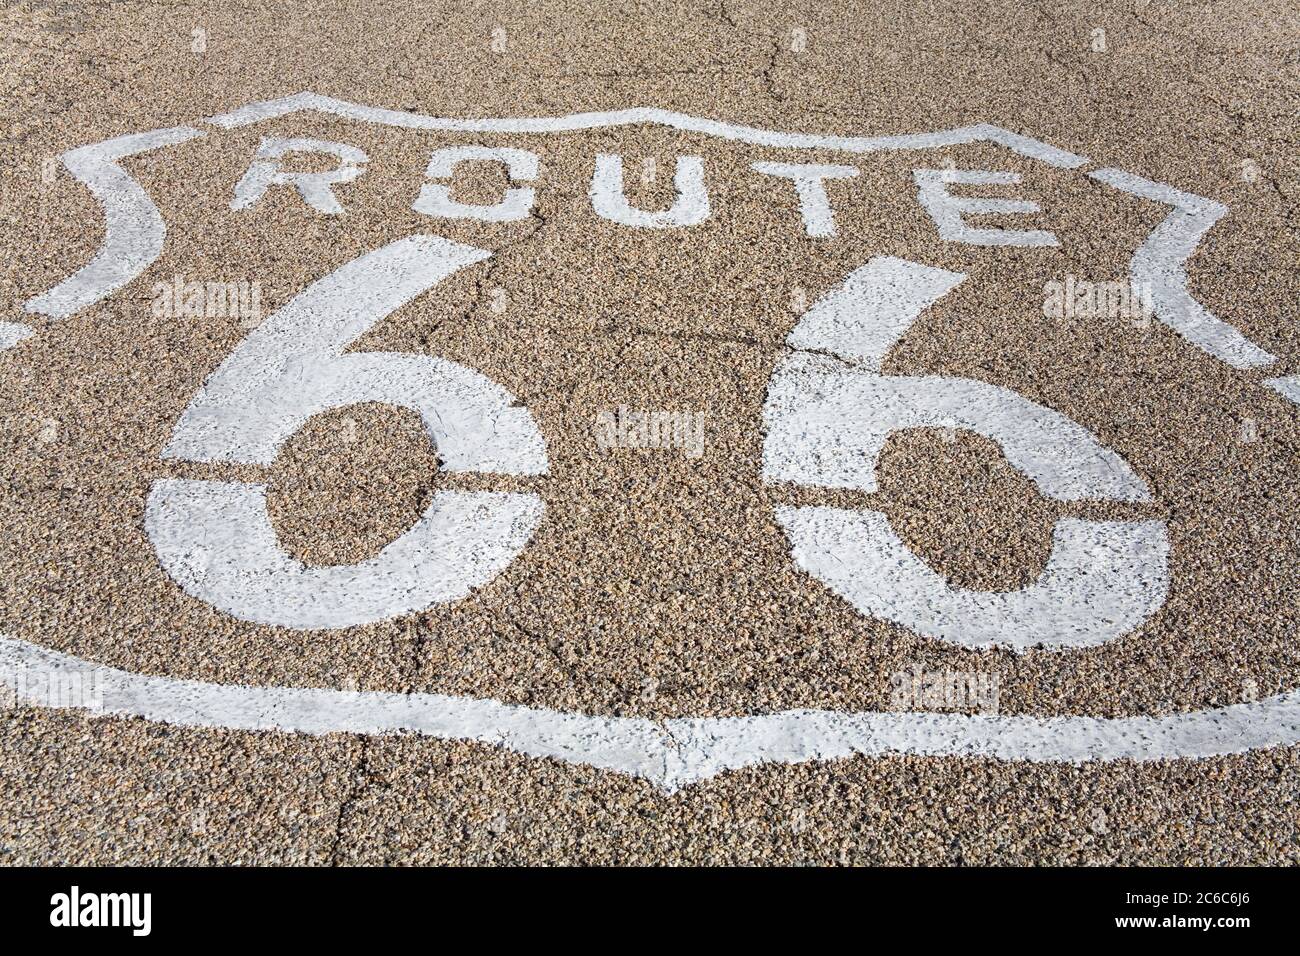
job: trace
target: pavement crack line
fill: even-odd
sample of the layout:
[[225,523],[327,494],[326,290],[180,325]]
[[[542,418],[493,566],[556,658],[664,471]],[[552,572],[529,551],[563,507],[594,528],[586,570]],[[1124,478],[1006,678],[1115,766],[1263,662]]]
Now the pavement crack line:
[[340,803],[335,824],[335,831],[328,858],[330,866],[341,866],[343,862],[342,844],[344,832],[347,827],[351,813],[356,803],[368,788],[370,750],[372,737],[368,735],[354,735],[360,746],[359,756],[351,771],[348,792]]

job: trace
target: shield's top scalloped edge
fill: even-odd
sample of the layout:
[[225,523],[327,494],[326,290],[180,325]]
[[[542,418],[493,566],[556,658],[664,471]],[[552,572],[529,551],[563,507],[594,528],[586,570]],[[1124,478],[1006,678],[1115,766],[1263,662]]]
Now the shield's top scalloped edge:
[[402,128],[464,132],[527,133],[568,132],[640,124],[653,124],[753,145],[802,149],[823,149],[861,153],[934,148],[985,141],[1004,146],[1019,154],[1061,168],[1077,168],[1090,162],[1087,158],[987,123],[930,132],[869,137],[780,132],[703,118],[659,108],[639,107],[610,111],[576,113],[553,117],[455,119],[362,105],[306,91],[291,96],[248,104],[233,111],[208,118],[206,122],[228,130],[301,111],[315,110],[339,117]]
[[[316,111],[347,119],[411,129],[474,132],[521,133],[565,132],[638,124],[653,124],[760,146],[801,149],[825,149],[859,153],[927,149],[981,142],[995,143],[1021,155],[1061,168],[1080,168],[1089,159],[1000,127],[983,123],[940,131],[872,137],[852,137],[771,131],[647,107],[536,118],[453,119],[362,105],[306,91],[280,98],[255,102],[201,121],[209,126],[231,129],[304,111]],[[118,164],[123,158],[206,135],[193,127],[182,126],[114,138],[64,152],[63,163],[102,203],[106,223],[105,241],[90,263],[45,293],[25,302],[25,311],[57,318],[68,316],[103,299],[139,276],[160,255],[166,230],[156,206],[138,182]],[[1202,307],[1188,291],[1185,264],[1203,236],[1228,210],[1220,203],[1108,167],[1088,174],[1097,182],[1174,209],[1133,256],[1129,271],[1134,280],[1150,286],[1155,314],[1198,348],[1239,369],[1271,365],[1277,358]]]

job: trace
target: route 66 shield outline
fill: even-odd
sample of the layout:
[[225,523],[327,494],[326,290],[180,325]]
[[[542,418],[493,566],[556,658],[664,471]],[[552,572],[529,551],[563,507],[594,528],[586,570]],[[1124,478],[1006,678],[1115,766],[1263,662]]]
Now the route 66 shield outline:
[[[180,725],[327,732],[379,733],[411,731],[436,737],[485,741],[535,756],[549,756],[640,776],[671,790],[734,767],[891,752],[1053,761],[1197,757],[1293,743],[1300,739],[1300,690],[1249,703],[1160,718],[981,716],[915,713],[849,713],[807,710],[735,718],[681,718],[667,721],[591,716],[431,694],[401,694],[219,685],[146,676],[94,665],[14,638],[0,641],[0,676],[21,694],[27,671],[92,672],[103,685],[103,713],[141,716]],[[917,149],[987,140],[1061,168],[1080,168],[1087,160],[990,125],[873,140],[781,134],[646,109],[545,119],[455,121],[357,106],[310,94],[256,104],[206,121],[209,127],[232,128],[306,109],[360,121],[426,129],[541,132],[645,122],[769,146],[818,147],[856,153],[894,149]],[[71,150],[63,161],[104,206],[107,232],[103,247],[89,265],[28,305],[29,311],[65,317],[110,294],[143,272],[161,251],[165,227],[149,196],[117,162],[129,156],[207,134],[198,128],[174,127]],[[1088,173],[1098,182],[1173,208],[1134,256],[1130,274],[1155,288],[1156,315],[1191,343],[1235,368],[1265,367],[1275,359],[1200,306],[1187,290],[1183,265],[1205,232],[1227,211],[1219,204],[1111,168]],[[1300,404],[1300,380],[1293,376],[1264,382],[1284,397]],[[0,345],[16,346],[32,332],[17,322],[0,325]],[[808,346],[807,326],[792,335],[792,347]],[[525,467],[543,467],[529,438],[532,455]],[[781,518],[790,531],[797,515]]]

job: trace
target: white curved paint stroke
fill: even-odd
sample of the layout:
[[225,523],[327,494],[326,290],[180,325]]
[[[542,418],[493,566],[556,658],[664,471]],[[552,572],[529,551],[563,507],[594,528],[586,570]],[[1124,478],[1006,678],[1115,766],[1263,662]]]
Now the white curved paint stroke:
[[862,370],[819,354],[799,351],[782,360],[770,382],[763,412],[767,430],[763,470],[766,480],[794,482],[811,486],[877,492],[876,463],[891,432],[911,428],[943,428],[974,431],[996,442],[1012,465],[1035,482],[1040,493],[1059,501],[1111,500],[1137,503],[1151,501],[1149,489],[1120,456],[1103,446],[1087,429],[1065,416],[1014,391],[977,380],[943,376],[891,376]]
[[310,109],[342,118],[408,129],[455,132],[530,133],[568,132],[633,125],[662,125],[675,129],[753,145],[798,149],[825,149],[856,153],[924,149],[992,141],[1021,155],[1061,168],[1077,168],[1087,163],[1087,158],[987,123],[939,131],[871,137],[857,137],[780,132],[702,118],[667,110],[642,107],[611,111],[580,113],[561,116],[467,119],[447,118],[366,106],[308,92],[304,92],[278,99],[252,103],[231,112],[209,118],[207,122],[222,128],[236,128]]
[[[1011,464],[1035,482],[1040,494],[1061,501],[1104,500],[1147,503],[1151,492],[1128,464],[1078,423],[1011,390],[963,377],[881,375],[885,354],[932,304],[964,282],[965,275],[893,257],[875,257],[814,303],[786,339],[795,350],[774,369],[764,405],[763,475],[766,481],[875,492],[877,462],[890,433],[911,427],[969,429],[996,441]],[[857,509],[781,506],[775,514],[790,540],[795,563],[868,617],[892,621],[927,636],[969,648],[1006,647],[1021,653],[1037,646],[1052,649],[1092,647],[1130,633],[1164,605],[1168,587],[1169,539],[1163,522],[1058,520],[1046,569],[1032,585],[1012,592],[984,592],[953,588],[899,540],[884,513]]]
[[539,495],[525,493],[437,491],[419,521],[369,560],[346,566],[308,567],[290,557],[281,547],[268,515],[263,484],[158,478],[149,489],[144,526],[163,567],[185,592],[243,620],[302,629],[335,629],[381,621],[463,598],[496,576],[521,553],[540,521],[545,507]]
[[1051,554],[1041,576],[1027,588],[1008,592],[986,592],[955,588],[923,562],[896,536],[885,513],[834,508],[781,506],[776,517],[791,540],[796,563],[867,616],[889,620],[932,637],[969,648],[1008,647],[1020,653],[1035,648],[1079,648],[1097,646],[1133,631],[1164,603],[1167,593],[1168,539],[1163,521],[1087,521],[1060,518],[1054,530]]
[[898,712],[847,713],[804,709],[750,717],[670,719],[659,723],[643,718],[602,717],[504,704],[497,701],[436,695],[223,685],[136,674],[97,665],[14,638],[0,636],[0,682],[13,689],[25,703],[44,704],[30,689],[48,687],[52,677],[93,677],[98,692],[94,713],[142,718],[179,726],[313,734],[346,733],[374,735],[412,733],[440,739],[478,741],[530,756],[550,758],[640,777],[670,793],[730,770],[772,763],[794,763],[891,754],[991,758],[1001,760],[1081,764],[1093,761],[1199,759],[1300,743],[1300,690],[1259,701],[1161,717],[1124,718],[999,716]]
[[1235,328],[1214,316],[1192,296],[1187,286],[1186,262],[1195,251],[1204,235],[1228,210],[1224,205],[1112,168],[1089,172],[1090,177],[1127,193],[1175,208],[1153,231],[1134,254],[1130,264],[1130,279],[1140,289],[1150,288],[1156,316],[1198,348],[1235,368],[1244,369],[1270,364],[1276,360],[1275,356],[1251,342]]
[[504,166],[512,182],[530,182],[537,179],[540,163],[538,155],[530,151],[504,147],[488,147],[462,144],[439,149],[432,155],[424,176],[431,181],[424,184],[412,208],[417,212],[434,217],[475,220],[485,222],[506,222],[528,220],[535,203],[535,190],[531,187],[512,187],[507,189],[501,201],[494,205],[467,204],[452,199],[450,182],[457,166],[464,162],[495,162]]
[[[351,145],[311,138],[263,137],[247,171],[235,185],[230,208],[237,211],[247,209],[257,204],[272,186],[292,186],[308,206],[324,215],[341,215],[344,211],[333,190],[334,186],[350,183],[361,175],[368,160],[367,154],[359,148]],[[332,156],[337,162],[336,168],[324,171],[288,171],[282,168],[282,161],[290,153]]]
[[[353,259],[309,285],[250,334],[212,374],[182,414],[162,457],[203,462],[273,463],[283,443],[316,414],[368,401],[417,410],[447,472],[543,475],[549,468],[544,442],[530,411],[492,379],[455,362],[420,354],[346,351],[350,345],[383,318],[460,270],[489,259],[491,252],[433,236],[419,235],[403,238]],[[264,484],[206,480],[155,479],[146,502],[145,527],[162,566],[186,593],[243,620],[302,629],[333,629],[377,622],[465,597],[499,573],[522,551],[541,519],[545,505],[537,494],[437,491],[418,522],[371,559],[347,566],[308,567],[282,550],[268,515]]]
[[163,453],[163,458],[272,465],[283,443],[313,416],[332,409],[371,401],[409,408],[419,413],[446,471],[530,475],[547,473],[545,445],[530,411],[502,386],[457,362],[421,354],[346,351],[350,345],[382,319],[454,273],[491,257],[490,252],[424,234],[401,239],[354,259],[304,289],[250,333],[210,376],[183,413]]
[[[638,776],[671,791],[730,769],[775,762],[796,762],[893,753],[1059,762],[1201,758],[1300,743],[1300,690],[1251,703],[1154,718],[1036,717],[917,713],[848,713],[808,710],[734,718],[680,718],[657,723],[644,719],[594,716],[507,705],[496,701],[426,694],[356,693],[323,689],[226,686],[125,672],[0,635],[0,681],[34,705],[60,706],[28,692],[53,676],[92,673],[103,682],[100,712],[185,726],[312,733],[415,733],[448,740],[477,740],[529,755],[549,757]],[[485,133],[546,133],[648,123],[760,146],[855,153],[926,149],[988,141],[1059,168],[1078,169],[1088,159],[988,124],[897,136],[851,137],[776,132],[645,108],[547,118],[450,119],[365,107],[307,92],[240,108],[205,121],[219,128],[234,128],[307,110],[400,128]],[[205,135],[187,126],[107,140],[67,152],[63,162],[102,204],[106,240],[88,266],[26,304],[27,311],[61,318],[99,301],[141,274],[160,255],[165,228],[157,209],[139,183],[117,163],[131,155]],[[1187,289],[1185,262],[1224,207],[1115,170],[1094,173],[1099,181],[1176,207],[1134,258],[1134,273],[1157,279],[1160,317],[1211,353],[1243,368],[1273,360],[1195,303]],[[1293,376],[1265,383],[1300,404],[1300,380]],[[33,334],[19,323],[4,323],[4,346]],[[877,330],[868,350],[893,342],[887,329]]]
[[696,225],[708,219],[711,210],[705,183],[703,160],[698,156],[677,156],[674,177],[674,183],[677,195],[672,206],[666,211],[649,212],[632,207],[625,196],[623,156],[599,154],[596,158],[595,170],[589,192],[593,211],[602,218],[635,228],[664,229]]
[[206,135],[191,127],[176,127],[129,135],[68,151],[61,158],[66,168],[89,189],[103,207],[105,238],[98,252],[88,264],[47,292],[26,302],[25,310],[58,318],[66,317],[106,297],[141,274],[161,254],[166,228],[158,209],[142,186],[118,164],[122,159]]

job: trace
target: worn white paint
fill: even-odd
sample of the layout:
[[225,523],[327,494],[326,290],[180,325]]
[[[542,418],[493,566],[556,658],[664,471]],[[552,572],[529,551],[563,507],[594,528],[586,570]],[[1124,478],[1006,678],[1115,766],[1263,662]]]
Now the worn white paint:
[[[271,465],[281,445],[315,414],[360,402],[381,402],[418,410],[446,470],[538,475],[548,470],[543,440],[529,411],[489,378],[455,363],[427,356],[343,351],[383,317],[460,269],[488,258],[491,253],[431,236],[413,236],[357,258],[307,288],[255,330],[213,374],[183,414],[163,457]],[[165,570],[186,592],[241,619],[296,628],[336,628],[374,622],[463,597],[492,578],[523,549],[542,515],[542,502],[536,495],[438,492],[420,521],[371,560],[344,567],[308,568],[281,550],[267,515],[264,485],[160,479],[150,488],[145,527]]]
[[334,408],[364,402],[383,402],[419,412],[446,470],[529,475],[547,471],[543,441],[527,408],[516,406],[512,394],[487,378],[454,362],[423,355],[344,351],[383,317],[460,269],[489,258],[489,252],[431,236],[411,236],[357,258],[309,286],[254,330],[211,376],[181,416],[163,457],[270,465],[282,444],[313,416]]
[[829,352],[857,363],[864,368],[878,371],[885,355],[925,309],[964,281],[965,275],[893,257],[878,256],[852,272],[843,283],[818,299],[803,315],[786,342],[796,349]]
[[[415,211],[426,215],[455,219],[469,219],[488,222],[505,222],[528,219],[535,202],[535,193],[531,187],[508,188],[500,203],[492,205],[465,204],[452,200],[450,183],[425,183],[413,207]],[[435,152],[426,171],[426,178],[452,180],[457,164],[472,161],[492,161],[505,165],[512,181],[534,181],[538,175],[539,157],[534,153],[519,149],[470,145],[461,145],[441,149]]]
[[710,214],[710,205],[705,181],[703,161],[699,157],[679,156],[675,162],[674,183],[677,195],[672,206],[667,210],[651,212],[634,208],[628,203],[624,191],[623,161],[621,156],[601,154],[596,157],[595,170],[590,189],[590,196],[594,212],[603,218],[631,227],[661,229],[693,226],[706,220]]
[[225,114],[208,118],[207,123],[223,128],[236,128],[310,109],[342,118],[402,128],[456,132],[529,133],[556,133],[644,124],[661,125],[680,130],[753,145],[797,149],[833,150],[855,153],[928,149],[991,141],[1018,154],[1059,168],[1077,168],[1087,163],[1087,158],[990,124],[978,124],[946,130],[872,137],[854,137],[773,131],[687,115],[672,111],[645,107],[547,117],[524,117],[469,119],[447,118],[366,106],[308,92],[250,104]]
[[[964,281],[965,275],[888,257],[877,257],[809,308],[787,340],[796,350],[778,365],[769,383],[764,412],[763,476],[768,481],[875,492],[877,460],[890,433],[913,426],[969,429],[996,441],[1010,462],[1035,482],[1041,494],[1063,501],[1098,500],[1149,502],[1151,492],[1126,463],[1077,423],[1008,389],[960,377],[882,375],[878,372],[887,351],[932,303]],[[778,508],[777,517],[791,539],[794,562],[866,615],[893,621],[926,635],[967,647],[1074,648],[1094,645],[1128,634],[1161,607],[1167,594],[1169,545],[1163,521],[1113,522],[1065,520],[1058,522],[1047,567],[1036,583],[1013,593],[985,593],[954,589],[907,549],[880,512],[805,506]]]
[[934,222],[942,239],[965,244],[985,246],[1018,246],[1031,247],[1060,245],[1054,234],[1045,230],[1014,230],[972,227],[965,222],[965,215],[986,215],[1031,214],[1041,212],[1041,207],[1033,201],[1002,198],[983,198],[951,195],[948,185],[1013,185],[1022,182],[1018,173],[971,170],[917,169],[914,174],[919,200]]
[[1252,368],[1275,362],[1275,356],[1251,342],[1235,328],[1214,316],[1192,296],[1187,286],[1186,264],[1204,235],[1228,211],[1224,205],[1112,168],[1090,172],[1090,177],[1122,191],[1175,208],[1141,245],[1130,261],[1130,278],[1140,288],[1150,288],[1156,316],[1197,347],[1235,368]]
[[[252,103],[226,114],[207,118],[207,124],[229,129],[286,116],[299,111],[312,110],[347,119],[402,128],[470,132],[555,133],[638,124],[656,124],[739,142],[796,149],[836,149],[853,153],[925,149],[992,141],[1026,157],[1066,169],[1084,165],[1088,159],[986,123],[942,131],[875,137],[851,137],[784,133],[699,118],[664,110],[643,108],[555,117],[468,120],[435,117],[359,105],[305,91],[278,99]],[[155,205],[138,183],[116,163],[122,158],[206,134],[184,126],[125,136],[65,152],[64,164],[99,199],[105,216],[105,240],[91,263],[50,291],[27,302],[27,310],[60,318],[101,300],[142,273],[160,255],[165,228]]]
[[759,765],[901,754],[1080,764],[1093,761],[1199,759],[1300,743],[1300,690],[1258,701],[1160,717],[1101,718],[1085,716],[1048,717],[894,712],[849,713],[808,709],[741,717],[676,718],[658,722],[636,717],[608,717],[510,705],[491,700],[418,693],[408,694],[214,684],[123,672],[6,636],[0,636],[0,681],[21,694],[26,687],[46,686],[51,673],[95,674],[101,691],[98,714],[138,717],[179,726],[306,733],[419,734],[444,740],[472,740],[531,756],[548,758],[633,775],[671,792],[730,770]]
[[[933,132],[876,137],[852,137],[783,133],[693,117],[671,111],[643,108],[555,117],[460,120],[368,107],[306,92],[275,100],[256,102],[206,121],[214,126],[233,128],[309,110],[354,120],[404,128],[447,131],[549,133],[639,124],[655,124],[755,145],[799,149],[828,149],[856,153],[896,150],[921,150],[979,142],[994,142],[1025,156],[1061,168],[1078,168],[1088,159],[988,124]],[[155,206],[137,182],[117,164],[119,159],[204,134],[186,126],[126,136],[66,152],[64,163],[100,200],[105,216],[105,241],[91,263],[50,291],[27,302],[27,310],[53,316],[68,315],[100,300],[139,275],[160,254],[165,228]],[[1180,331],[1193,329],[1193,342],[1240,368],[1269,363],[1274,358],[1208,313],[1188,293],[1183,265],[1205,231],[1222,215],[1223,206],[1111,168],[1093,173],[1094,178],[1133,193],[1178,206],[1134,258],[1132,272],[1152,278],[1160,296],[1156,314]],[[941,180],[954,171],[932,170]]]
[[1279,377],[1265,380],[1264,384],[1298,406],[1300,406],[1300,374],[1286,377]]
[[331,629],[376,622],[463,598],[492,579],[521,552],[541,519],[544,505],[536,494],[438,491],[417,523],[371,559],[348,566],[306,567],[283,551],[268,517],[263,484],[163,479],[154,482],[147,501],[145,526],[163,567],[186,593],[243,620],[302,629]]
[[119,164],[123,159],[206,135],[198,130],[183,126],[124,136],[68,151],[61,156],[64,167],[97,198],[103,209],[105,234],[101,247],[89,263],[47,292],[26,302],[26,311],[58,318],[68,316],[91,304],[100,301],[141,274],[161,253],[166,230],[160,214],[146,191]]
[[[108,680],[105,711],[191,726],[363,733],[417,732],[446,739],[474,739],[515,750],[640,775],[670,790],[730,769],[768,762],[792,762],[895,752],[1037,761],[1197,758],[1300,743],[1300,690],[1263,701],[1158,718],[1035,717],[905,713],[846,713],[809,710],[734,718],[682,718],[660,724],[636,718],[609,718],[514,707],[493,701],[420,694],[350,693],[320,689],[222,686],[121,672],[15,639],[0,637],[0,679],[17,689],[36,683],[18,679],[23,670],[95,669]],[[228,129],[309,109],[352,120],[404,128],[461,132],[558,132],[649,123],[759,146],[866,153],[889,150],[918,150],[990,141],[1054,166],[1077,169],[1087,159],[987,124],[942,131],[877,137],[843,137],[768,131],[653,109],[635,109],[547,118],[457,120],[361,106],[307,93],[246,106],[207,122]],[[161,251],[165,227],[147,193],[116,163],[131,155],[203,134],[179,127],[105,141],[65,153],[65,165],[99,199],[105,214],[105,241],[90,264],[26,306],[29,311],[55,316],[69,315],[104,298],[149,267]],[[1111,170],[1102,170],[1095,177],[1165,203],[1171,194],[1183,200],[1135,259],[1133,270],[1164,275],[1162,319],[1197,319],[1203,340],[1207,314],[1189,295],[1183,265],[1206,230],[1222,213],[1218,203],[1199,208],[1180,192]],[[1242,367],[1272,360],[1267,352],[1227,335],[1206,350]],[[1295,402],[1300,389],[1294,376],[1264,383]],[[836,348],[862,364],[879,342],[856,350],[843,340]]]
[[[782,133],[694,117],[670,111],[643,108],[555,117],[460,120],[368,107],[306,92],[273,100],[257,102],[206,121],[221,128],[234,128],[309,110],[354,120],[404,128],[447,131],[549,133],[639,124],[655,124],[755,145],[801,149],[829,149],[855,153],[895,150],[921,150],[979,142],[994,142],[1027,157],[1058,167],[1077,168],[1087,159],[986,123],[935,132],[876,137],[852,137]],[[116,164],[121,158],[204,134],[196,130],[180,127],[126,136],[70,151],[63,158],[76,177],[93,191],[104,207],[106,241],[89,265],[48,292],[27,302],[27,310],[57,316],[67,315],[100,300],[141,273],[160,254],[165,228],[155,206],[138,183]],[[1183,202],[1186,208],[1210,202],[1115,170],[1102,170],[1092,174],[1100,180],[1163,201]],[[1163,318],[1186,313],[1203,325],[1208,314],[1190,298],[1180,263],[1163,286]],[[1239,363],[1264,364],[1273,357],[1248,343],[1229,341],[1224,348]],[[1187,222],[1172,215],[1168,220],[1175,241],[1186,233]],[[1214,220],[1198,213],[1195,243]]]
[[[332,186],[353,181],[361,175],[368,158],[364,151],[352,145],[318,139],[265,137],[261,142],[248,169],[236,185],[230,206],[232,210],[247,209],[257,203],[272,185],[293,186],[309,206],[321,214],[340,215],[345,210],[333,192]],[[280,162],[287,153],[315,153],[334,157],[339,162],[335,169],[315,172],[284,171]]]
[[764,414],[767,433],[763,470],[767,481],[786,481],[822,487],[876,491],[875,463],[890,432],[908,428],[948,428],[974,431],[996,442],[1012,465],[1033,480],[1042,495],[1062,501],[1110,500],[1133,502],[1150,501],[1150,491],[1125,462],[1078,423],[1011,390],[970,379],[936,376],[882,376],[824,356],[800,351],[783,360],[770,380]]
[[1023,652],[1038,646],[1051,649],[1095,646],[1132,632],[1163,604],[1167,595],[1169,543],[1162,521],[1087,521],[1063,518],[1056,524],[1050,558],[1040,577],[1026,588],[1009,592],[984,592],[953,588],[897,538],[884,512],[835,509],[830,507],[778,507],[776,516],[790,539],[795,562],[866,616],[893,621],[928,636],[971,648],[1004,647]]
[[860,171],[855,167],[836,165],[757,162],[752,164],[753,169],[763,174],[790,180],[793,184],[801,205],[801,214],[806,234],[816,238],[828,238],[837,235],[832,208],[827,195],[824,183],[826,179],[844,179],[856,177]]
[[0,322],[0,351],[7,350],[35,334],[35,330],[26,324],[9,322]]

